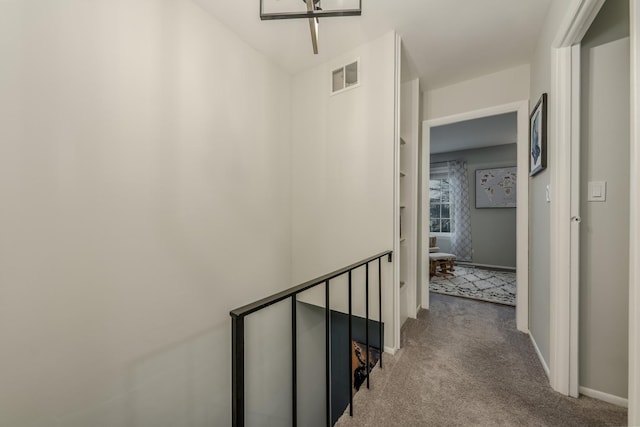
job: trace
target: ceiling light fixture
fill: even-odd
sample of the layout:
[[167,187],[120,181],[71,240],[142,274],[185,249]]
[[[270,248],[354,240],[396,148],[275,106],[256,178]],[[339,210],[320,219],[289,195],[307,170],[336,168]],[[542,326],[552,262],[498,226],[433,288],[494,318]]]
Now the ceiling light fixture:
[[261,20],[291,19],[308,19],[312,43],[314,54],[318,54],[318,36],[319,18],[323,17],[356,16],[360,16],[362,0],[260,0],[260,16]]

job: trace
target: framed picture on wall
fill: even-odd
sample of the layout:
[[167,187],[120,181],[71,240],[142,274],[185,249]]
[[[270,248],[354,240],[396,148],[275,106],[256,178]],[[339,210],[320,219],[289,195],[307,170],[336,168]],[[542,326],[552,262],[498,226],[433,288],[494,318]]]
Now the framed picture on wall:
[[533,176],[546,168],[547,164],[547,93],[543,93],[533,110],[530,116],[530,176]]
[[506,168],[476,169],[476,208],[515,208],[517,199],[517,167],[504,167]]

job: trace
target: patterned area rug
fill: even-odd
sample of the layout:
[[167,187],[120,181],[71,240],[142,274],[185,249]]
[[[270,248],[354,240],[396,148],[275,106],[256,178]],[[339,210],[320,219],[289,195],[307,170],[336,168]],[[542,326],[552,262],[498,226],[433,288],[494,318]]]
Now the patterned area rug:
[[478,268],[470,266],[460,266],[456,265],[455,270],[452,274],[431,277],[429,290],[438,293],[469,298],[515,306],[516,304],[516,272],[498,271]]

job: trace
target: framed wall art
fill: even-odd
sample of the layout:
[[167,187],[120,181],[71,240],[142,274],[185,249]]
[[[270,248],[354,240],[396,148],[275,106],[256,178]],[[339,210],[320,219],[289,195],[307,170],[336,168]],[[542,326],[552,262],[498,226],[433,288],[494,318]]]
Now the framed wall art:
[[546,168],[547,164],[547,94],[543,93],[533,110],[530,116],[530,176],[533,176]]
[[476,169],[476,208],[515,208],[517,200],[517,167],[505,167],[503,168],[481,169]]

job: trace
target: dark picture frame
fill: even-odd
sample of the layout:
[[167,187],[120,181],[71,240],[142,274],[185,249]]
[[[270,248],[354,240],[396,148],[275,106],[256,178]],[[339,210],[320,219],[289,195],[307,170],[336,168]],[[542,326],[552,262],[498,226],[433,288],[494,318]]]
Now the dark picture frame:
[[529,152],[530,156],[530,176],[533,176],[547,168],[547,94],[543,93],[539,100],[533,109],[529,118],[530,124],[530,148]]

